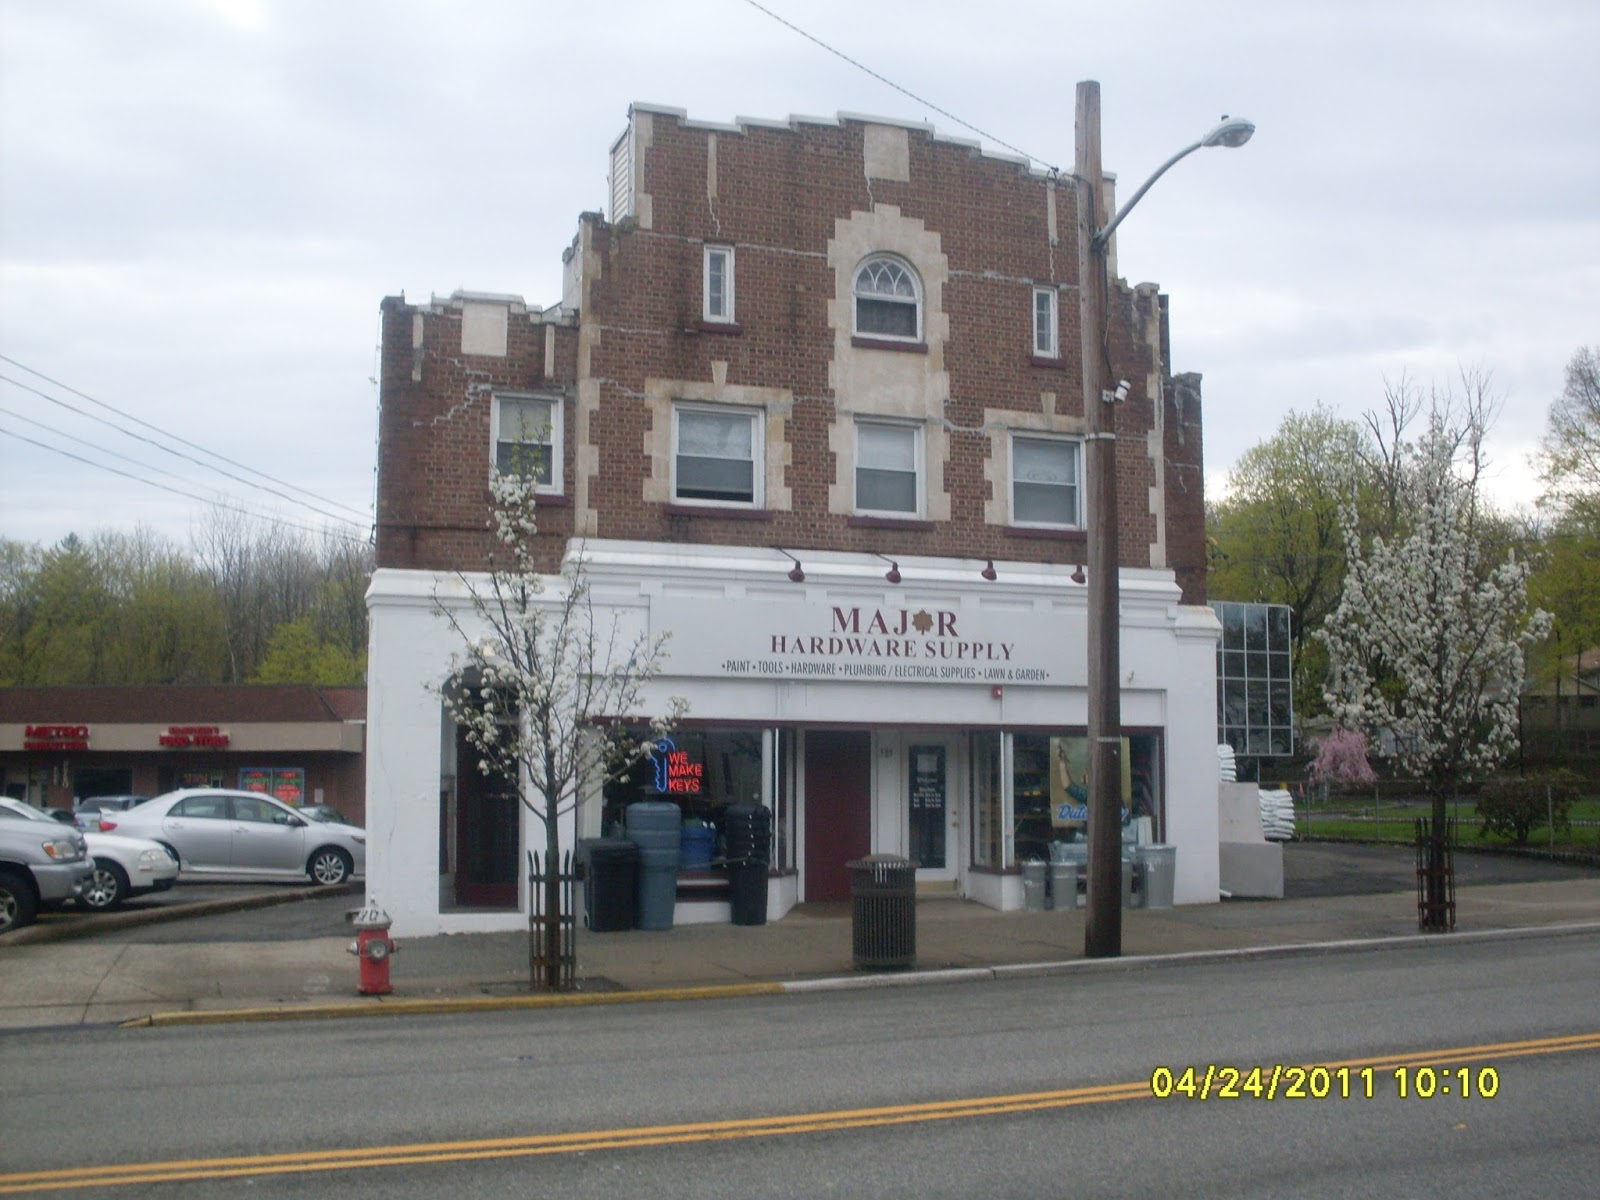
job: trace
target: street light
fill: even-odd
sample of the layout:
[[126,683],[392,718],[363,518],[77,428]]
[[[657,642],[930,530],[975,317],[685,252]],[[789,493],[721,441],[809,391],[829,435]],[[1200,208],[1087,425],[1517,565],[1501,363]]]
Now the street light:
[[1088,868],[1085,957],[1113,957],[1121,954],[1120,686],[1119,567],[1114,415],[1104,411],[1122,397],[1105,386],[1110,378],[1106,248],[1111,234],[1159,177],[1188,154],[1209,146],[1239,147],[1249,140],[1256,127],[1246,119],[1226,117],[1200,140],[1180,150],[1159,167],[1102,228],[1096,210],[1102,191],[1099,83],[1089,80],[1076,85],[1076,174],[1081,190],[1079,209],[1080,329],[1087,450],[1086,465],[1090,495],[1087,513],[1088,769]]

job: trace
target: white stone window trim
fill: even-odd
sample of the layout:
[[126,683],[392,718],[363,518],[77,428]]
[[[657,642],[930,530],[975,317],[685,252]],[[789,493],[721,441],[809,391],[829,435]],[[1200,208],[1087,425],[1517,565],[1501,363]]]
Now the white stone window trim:
[[[921,520],[925,513],[926,471],[924,430],[921,423],[871,418],[857,418],[855,422],[855,457],[853,487],[855,501],[854,512],[859,516],[905,520]],[[893,469],[862,465],[862,428],[902,431],[908,434],[912,445],[914,504],[912,509],[887,509],[867,507],[860,502],[861,472],[865,470],[888,471]]]
[[[671,466],[671,503],[675,505],[749,509],[760,509],[765,503],[764,487],[765,481],[765,412],[758,408],[690,401],[674,401],[672,407],[672,423],[669,459]],[[750,421],[751,469],[751,495],[749,499],[733,499],[722,497],[686,497],[680,494],[679,464],[680,456],[680,418],[684,413],[746,418]]]
[[1059,319],[1059,294],[1056,288],[1045,286],[1034,286],[1032,297],[1033,353],[1036,358],[1055,359],[1060,358]]
[[[1080,530],[1085,528],[1084,444],[1081,438],[1065,436],[1030,430],[1013,430],[1008,440],[1008,494],[1010,509],[1010,522],[1014,527],[1065,530]],[[1018,516],[1017,488],[1020,483],[1029,482],[1020,479],[1017,464],[1017,448],[1019,442],[1046,444],[1057,444],[1068,449],[1072,456],[1074,481],[1072,485],[1074,514],[1074,520],[1066,522],[1030,520]]]
[[[731,325],[736,323],[735,294],[735,249],[732,245],[706,244],[703,253],[703,321],[710,324]],[[716,270],[720,266],[720,278]]]
[[[864,339],[918,344],[924,341],[924,292],[920,276],[908,261],[895,254],[880,253],[870,255],[858,265],[852,277],[852,325],[854,336]],[[912,310],[914,331],[910,334],[864,330],[861,326],[861,305],[864,300],[871,303],[904,305]]]
[[542,431],[543,435],[516,439],[524,444],[548,446],[551,478],[537,487],[539,494],[561,495],[563,490],[564,468],[564,398],[558,394],[512,391],[496,391],[492,394],[490,464],[491,481],[499,472],[499,449],[502,443],[511,440],[502,438],[502,411],[507,401],[542,403],[548,405],[550,415],[547,427]]

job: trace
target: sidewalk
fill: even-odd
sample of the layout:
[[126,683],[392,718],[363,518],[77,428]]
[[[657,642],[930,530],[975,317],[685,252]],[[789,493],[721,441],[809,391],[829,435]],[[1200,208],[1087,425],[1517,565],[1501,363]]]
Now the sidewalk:
[[[852,964],[850,905],[803,905],[780,920],[757,926],[705,925],[605,934],[579,933],[579,991],[561,997],[529,996],[526,935],[517,933],[402,939],[392,967],[393,995],[384,998],[360,997],[350,935],[282,941],[139,941],[137,928],[111,929],[84,938],[31,937],[0,942],[0,1030],[61,1025],[339,1016],[764,993],[805,988],[902,984],[1027,972],[1129,969],[1169,956],[1333,952],[1395,938],[1418,938],[1413,891],[1240,902],[1123,912],[1122,959],[1085,961],[1083,911],[1001,913],[955,898],[917,903],[917,963],[911,971],[866,973]],[[1588,872],[1564,880],[1459,887],[1457,934],[1420,939],[1437,944],[1486,936],[1554,935],[1600,929],[1600,874]],[[339,909],[359,904],[359,897],[346,897]]]

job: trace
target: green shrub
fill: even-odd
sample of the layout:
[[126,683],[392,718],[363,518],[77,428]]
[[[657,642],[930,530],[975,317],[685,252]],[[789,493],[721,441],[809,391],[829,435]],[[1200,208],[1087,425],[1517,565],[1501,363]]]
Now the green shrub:
[[1552,820],[1554,829],[1560,832],[1569,829],[1570,807],[1579,795],[1580,778],[1570,771],[1560,770],[1516,778],[1496,779],[1484,784],[1476,805],[1480,823],[1479,838],[1493,833],[1510,838],[1518,845],[1526,845],[1532,832]]

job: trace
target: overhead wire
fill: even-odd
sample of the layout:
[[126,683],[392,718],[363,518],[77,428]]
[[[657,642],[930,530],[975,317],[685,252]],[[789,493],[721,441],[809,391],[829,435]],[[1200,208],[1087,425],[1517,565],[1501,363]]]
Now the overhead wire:
[[143,478],[104,463],[97,463],[59,447],[53,446],[12,430],[0,428],[0,434],[31,444],[39,448],[154,488],[272,523],[316,534],[326,534],[354,544],[367,545],[369,540],[364,536],[359,537],[330,528],[312,526],[280,516],[270,515],[232,503],[218,496],[207,496]]
[[1040,164],[1053,172],[1060,173],[1061,168],[1040,157],[1011,144],[918,95],[850,56],[761,4],[756,0],[744,0],[747,4],[836,57],[928,109],[995,144]]
[[166,439],[201,452],[220,462],[285,488],[290,488],[323,503],[356,515],[360,519],[356,521],[327,512],[295,495],[290,495],[247,479],[239,479],[222,471],[215,463],[195,458],[140,434],[130,431],[30,385],[3,375],[0,380],[21,388],[89,419],[105,424],[126,436],[144,442],[164,452],[222,474],[234,482],[273,494],[328,518],[358,525],[370,522],[371,514],[305,489],[207,448],[115,407],[7,355],[0,354],[0,362],[8,363],[49,384],[154,432]]

